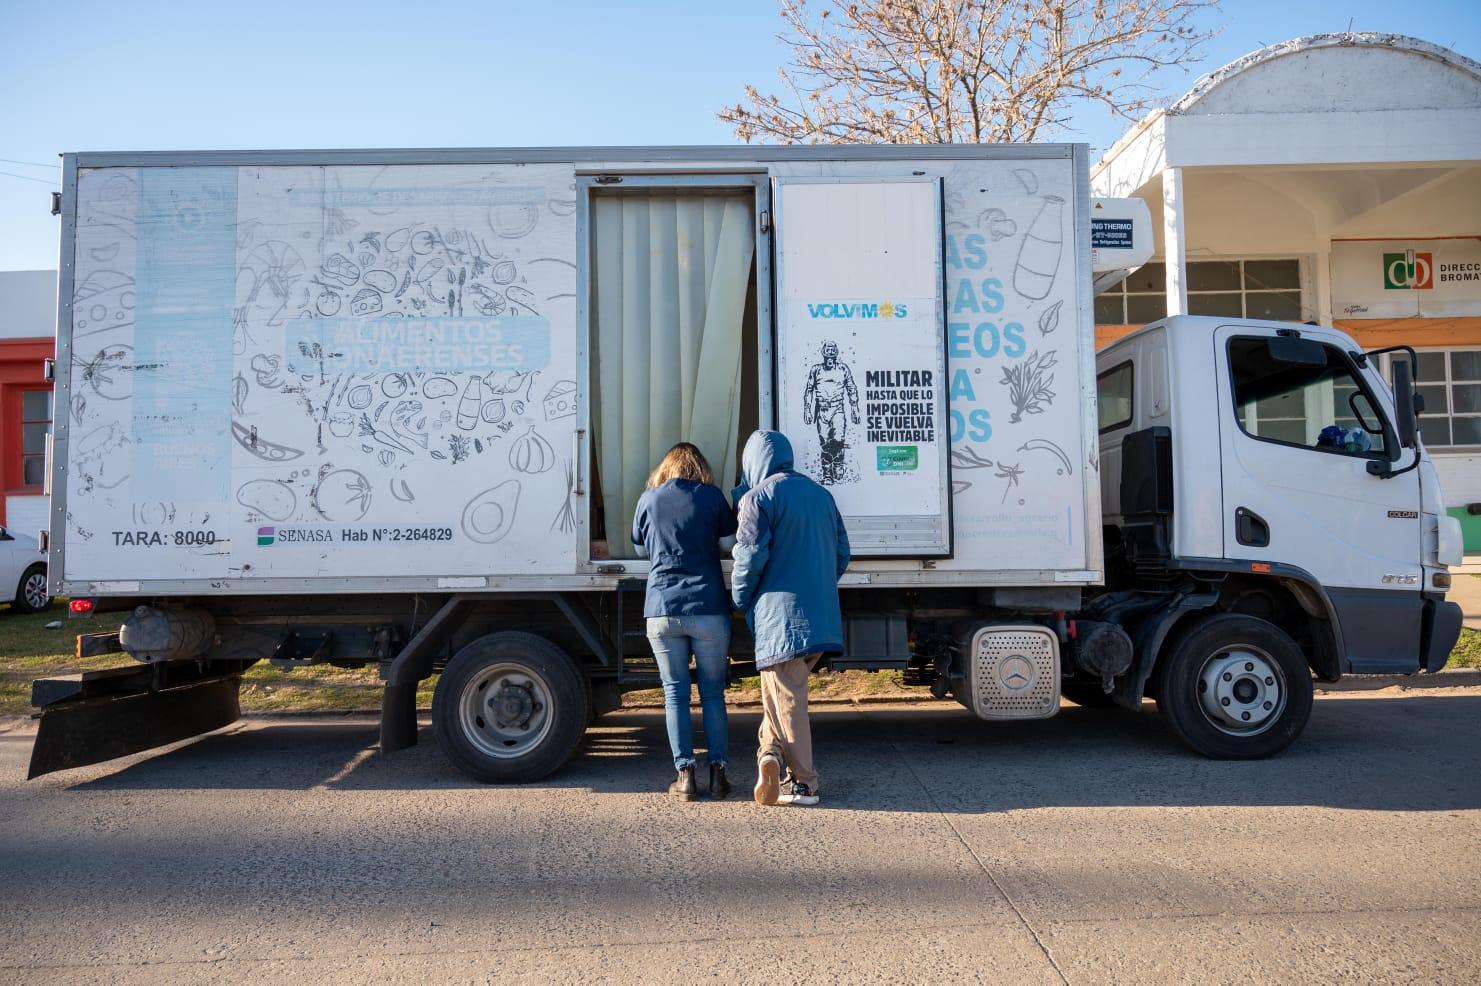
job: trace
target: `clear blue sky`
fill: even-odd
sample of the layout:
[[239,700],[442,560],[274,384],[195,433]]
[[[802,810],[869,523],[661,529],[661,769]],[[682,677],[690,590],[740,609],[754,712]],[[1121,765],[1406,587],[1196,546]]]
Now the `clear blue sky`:
[[[56,267],[57,222],[46,213],[47,184],[57,172],[44,166],[65,150],[731,143],[734,138],[713,115],[749,81],[769,84],[786,53],[773,37],[779,26],[775,0],[597,3],[572,0],[453,2],[442,0],[294,0],[117,0],[113,3],[0,0],[0,159],[0,170],[42,181],[0,175],[0,270]],[[1265,44],[1305,34],[1352,29],[1410,34],[1481,59],[1481,0],[1228,0],[1207,22],[1221,30],[1194,71],[1163,80],[1172,99],[1200,75]],[[1086,140],[1098,151],[1113,142],[1127,126],[1097,109],[1082,115],[1065,139]]]

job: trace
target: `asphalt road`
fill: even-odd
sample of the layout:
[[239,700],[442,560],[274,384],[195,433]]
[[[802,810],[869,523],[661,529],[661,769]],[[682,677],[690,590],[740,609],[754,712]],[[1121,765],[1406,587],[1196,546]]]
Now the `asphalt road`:
[[[760,809],[746,800],[684,805],[655,792],[668,780],[660,715],[625,712],[605,719],[576,761],[549,782],[520,788],[476,788],[445,765],[425,727],[420,747],[380,759],[372,721],[255,720],[162,753],[22,782],[31,734],[0,735],[0,982],[286,982],[419,980],[757,982],[1243,982],[1248,980],[1477,982],[1481,977],[1481,688],[1418,693],[1360,693],[1320,698],[1306,736],[1277,760],[1252,763],[1209,762],[1182,751],[1152,715],[1067,709],[1050,722],[986,725],[949,706],[821,712],[816,727],[824,806]],[[737,774],[750,781],[754,713],[732,717]]]

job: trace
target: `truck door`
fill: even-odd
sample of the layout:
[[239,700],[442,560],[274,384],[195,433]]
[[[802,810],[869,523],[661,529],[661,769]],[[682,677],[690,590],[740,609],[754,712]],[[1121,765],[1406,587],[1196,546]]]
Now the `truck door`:
[[650,473],[675,442],[691,442],[702,450],[721,488],[729,491],[739,480],[739,454],[751,430],[770,426],[771,308],[769,185],[765,175],[579,175],[576,182],[578,225],[588,268],[581,292],[587,348],[576,392],[591,395],[580,411],[592,437],[588,468],[589,509],[573,519],[591,570],[637,574],[646,567],[629,538],[634,510]]
[[1420,501],[1418,470],[1383,479],[1369,471],[1369,464],[1379,460],[1401,469],[1415,452],[1398,448],[1391,399],[1374,371],[1359,368],[1338,336],[1303,327],[1298,338],[1248,326],[1224,326],[1215,333],[1224,509],[1224,543],[1226,557],[1294,566],[1310,574],[1325,589],[1340,622],[1343,647],[1353,672],[1404,672],[1418,669],[1422,596]]
[[777,422],[794,443],[796,467],[830,489],[842,514],[856,556],[944,557],[951,554],[951,535],[944,302],[942,192],[939,178],[911,176],[894,178],[775,178],[777,273]]

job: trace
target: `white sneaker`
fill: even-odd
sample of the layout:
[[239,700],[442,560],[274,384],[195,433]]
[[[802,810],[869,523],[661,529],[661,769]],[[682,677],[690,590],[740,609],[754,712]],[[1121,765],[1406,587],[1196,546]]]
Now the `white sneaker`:
[[760,805],[777,805],[781,787],[781,768],[779,760],[773,756],[763,756],[758,762],[758,778],[753,792],[755,802]]
[[779,795],[777,803],[784,805],[809,806],[817,805],[820,800],[819,795],[811,790],[807,785],[797,781],[793,781],[787,791]]

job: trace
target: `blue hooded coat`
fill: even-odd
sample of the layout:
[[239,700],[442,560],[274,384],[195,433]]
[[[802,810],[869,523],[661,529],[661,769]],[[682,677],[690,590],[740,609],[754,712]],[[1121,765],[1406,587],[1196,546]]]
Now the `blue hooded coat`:
[[844,638],[837,584],[850,560],[850,547],[843,523],[831,494],[821,485],[793,470],[793,449],[784,435],[773,431],[757,431],[749,437],[742,456],[742,473],[748,490],[738,501],[739,526],[733,551],[732,595],[735,605],[745,616],[754,640],[756,668],[763,669],[805,654],[844,653]]

